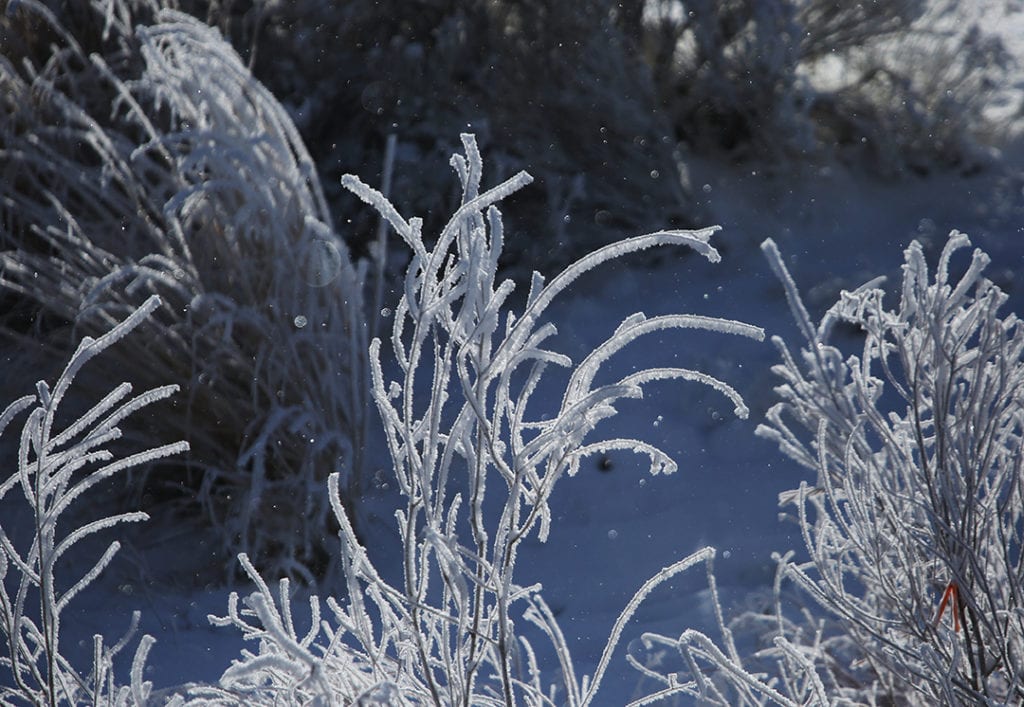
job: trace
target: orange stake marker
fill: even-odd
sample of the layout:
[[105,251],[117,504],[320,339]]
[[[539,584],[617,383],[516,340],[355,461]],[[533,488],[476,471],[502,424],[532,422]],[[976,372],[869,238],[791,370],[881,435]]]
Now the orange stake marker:
[[959,610],[960,606],[958,588],[957,584],[951,581],[944,590],[934,623],[936,628],[945,611],[948,603],[950,605],[950,609],[953,616],[954,628],[955,632],[959,632],[960,628],[959,619]]

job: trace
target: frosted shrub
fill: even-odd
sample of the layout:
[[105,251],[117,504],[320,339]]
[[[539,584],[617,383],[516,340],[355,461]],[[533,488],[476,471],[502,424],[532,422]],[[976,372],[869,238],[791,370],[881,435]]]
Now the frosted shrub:
[[[233,594],[227,616],[215,621],[236,626],[259,645],[228,669],[218,687],[192,691],[196,703],[230,698],[250,704],[320,704],[577,705],[592,704],[625,624],[653,587],[697,563],[709,563],[714,551],[703,550],[670,566],[643,586],[619,618],[593,676],[578,676],[566,641],[538,585],[522,584],[514,575],[518,547],[531,534],[545,541],[553,523],[548,502],[558,480],[575,474],[585,458],[612,449],[630,449],[648,458],[651,473],[672,473],[677,465],[660,450],[639,440],[594,438],[593,432],[623,398],[639,398],[650,383],[672,380],[701,382],[723,393],[742,417],[747,411],[740,396],[724,382],[695,370],[666,367],[643,369],[612,383],[595,382],[604,364],[615,353],[653,331],[696,328],[761,339],[761,330],[742,323],[693,315],[629,316],[606,341],[577,363],[547,347],[557,330],[543,320],[546,309],[579,275],[611,259],[654,246],[685,244],[714,262],[719,255],[708,242],[713,230],[660,232],[627,240],[591,253],[548,282],[535,273],[522,311],[515,315],[507,305],[515,284],[495,279],[503,242],[502,221],[496,203],[531,181],[523,172],[488,190],[481,189],[481,159],[472,136],[462,136],[466,154],[451,159],[463,188],[462,205],[431,245],[423,238],[420,219],[405,220],[381,194],[350,175],[344,185],[380,211],[413,252],[390,338],[394,367],[383,365],[381,340],[371,342],[372,391],[381,416],[402,506],[395,514],[400,538],[401,580],[392,585],[379,573],[359,543],[338,499],[338,475],[330,478],[330,495],[341,530],[341,555],[349,595],[344,602],[328,599],[329,620],[314,598],[312,629],[301,634],[292,620],[287,580],[276,595],[241,558],[259,590],[240,604]],[[532,398],[551,367],[568,369],[560,409],[546,416]],[[547,636],[559,660],[553,681],[542,673],[533,648],[520,628],[525,624]]]
[[107,367],[144,385],[173,381],[186,393],[181,413],[166,418],[152,434],[190,440],[191,452],[181,472],[133,485],[135,494],[170,503],[180,517],[205,518],[222,544],[220,558],[245,550],[259,566],[311,580],[327,559],[321,532],[332,516],[322,488],[330,471],[340,471],[345,502],[358,492],[367,398],[361,276],[333,227],[315,169],[289,117],[216,31],[176,11],[152,11],[147,3],[116,0],[78,7],[76,25],[66,28],[44,5],[29,0],[11,5],[2,21],[11,35],[53,41],[52,56],[36,65],[31,51],[11,41],[9,61],[0,61],[0,144],[4,155],[0,194],[1,284],[24,317],[3,319],[4,334],[20,339],[26,332],[59,351],[68,347],[67,325],[84,334],[103,331],[151,293],[159,293],[165,304],[141,326],[145,332],[105,358]]
[[[779,401],[758,433],[777,442],[783,452],[816,474],[816,481],[783,496],[794,503],[809,561],[783,560],[783,573],[826,613],[826,642],[820,633],[787,631],[817,663],[832,695],[864,704],[1016,704],[1024,700],[1024,512],[1022,450],[1024,427],[1024,332],[1017,316],[998,314],[1007,296],[982,275],[989,257],[976,249],[959,278],[950,275],[959,251],[971,244],[966,236],[953,231],[931,276],[918,242],[906,249],[901,298],[896,308],[886,307],[877,280],[844,294],[815,327],[811,321],[772,241],[763,247],[781,279],[805,344],[797,355],[775,337],[783,362],[773,369],[783,380]],[[861,354],[845,356],[831,340],[838,324],[854,327],[864,339]]]
[[[140,641],[132,665],[130,685],[119,687],[112,672],[113,657],[127,646],[135,625],[112,647],[98,634],[94,638],[92,671],[83,673],[61,654],[61,621],[71,601],[101,573],[119,549],[119,542],[111,542],[93,566],[76,579],[68,579],[66,555],[82,552],[77,545],[88,537],[122,523],[147,520],[146,513],[130,512],[92,519],[80,507],[91,490],[139,465],[148,464],[188,450],[186,442],[163,445],[127,455],[111,452],[121,436],[120,424],[128,417],[177,391],[176,385],[162,386],[134,395],[128,382],[117,386],[73,421],[67,422],[63,404],[76,377],[91,360],[119,342],[157,309],[159,302],[155,296],[100,338],[84,337],[53,387],[40,380],[35,394],[18,398],[0,413],[0,434],[22,413],[29,411],[21,432],[14,472],[0,479],[0,631],[5,650],[0,653],[0,701],[5,705],[143,705],[150,693],[150,684],[142,680],[142,669],[153,639],[147,636]],[[79,524],[68,524],[69,517]]]
[[[664,699],[688,696],[709,707],[761,707],[765,705],[779,705],[783,707],[805,707],[831,705],[825,687],[817,673],[813,658],[817,653],[789,640],[780,609],[776,617],[748,614],[727,622],[720,603],[713,571],[714,550],[707,548],[702,553],[706,566],[712,607],[720,639],[718,643],[702,632],[688,627],[676,636],[647,633],[642,635],[638,650],[626,657],[631,665],[659,687],[657,691],[630,703],[630,707],[663,703]],[[740,654],[733,634],[740,633],[769,637],[770,645],[753,656]],[[778,580],[775,587],[775,597],[780,597]],[[769,664],[768,670],[758,669],[764,662]]]
[[[796,357],[779,337],[773,338],[784,360],[773,369],[785,381],[777,390],[782,400],[769,410],[757,433],[778,443],[784,453],[816,473],[816,482],[779,495],[782,505],[794,504],[809,561],[794,561],[794,551],[779,557],[772,612],[744,614],[726,623],[714,596],[721,645],[690,629],[675,637],[643,635],[646,662],[630,656],[635,667],[664,686],[662,694],[690,694],[704,704],[726,707],[821,705],[1018,704],[1024,696],[1024,612],[1022,608],[1024,510],[1022,454],[1024,419],[1024,333],[1015,315],[998,316],[1007,296],[981,275],[989,258],[976,249],[959,279],[949,275],[958,251],[970,245],[968,237],[954,231],[942,250],[933,280],[918,242],[908,247],[899,308],[885,308],[879,279],[844,294],[815,327],[772,240],[762,246],[781,281],[806,345]],[[831,340],[839,325],[864,337],[861,354],[846,357]],[[733,633],[762,641],[759,651],[740,656]],[[795,619],[790,582],[810,601]],[[667,672],[666,666],[682,662],[683,671]]]

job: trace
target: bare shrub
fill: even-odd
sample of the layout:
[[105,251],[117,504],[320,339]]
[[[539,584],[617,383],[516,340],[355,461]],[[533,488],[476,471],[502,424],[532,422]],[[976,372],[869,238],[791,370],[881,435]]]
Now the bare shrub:
[[[267,705],[280,703],[490,705],[593,705],[626,623],[653,588],[695,565],[710,566],[714,551],[706,548],[665,568],[641,587],[616,621],[593,676],[577,676],[569,645],[537,585],[521,585],[514,573],[519,546],[531,535],[545,541],[555,520],[548,505],[556,483],[577,473],[584,458],[612,449],[633,450],[647,460],[651,474],[674,472],[677,464],[654,446],[637,439],[605,439],[595,431],[623,399],[642,397],[647,386],[662,381],[690,381],[710,386],[731,402],[737,415],[748,414],[741,397],[728,384],[699,371],[675,367],[642,368],[615,382],[600,383],[599,372],[613,355],[657,330],[696,329],[761,339],[761,329],[734,321],[684,314],[647,318],[640,312],[627,317],[604,342],[576,363],[549,347],[556,328],[544,320],[547,308],[580,275],[611,260],[656,246],[685,245],[714,262],[720,257],[709,241],[714,229],[658,232],[621,241],[588,254],[549,281],[534,273],[525,306],[516,314],[508,303],[515,282],[496,278],[504,233],[497,204],[532,180],[521,172],[491,188],[482,188],[482,159],[472,135],[463,135],[465,154],[453,156],[452,164],[463,187],[462,204],[433,242],[425,240],[421,219],[404,219],[380,193],[350,175],[344,184],[386,218],[413,253],[389,338],[395,366],[383,366],[381,339],[371,342],[372,387],[403,505],[396,513],[402,576],[395,582],[381,575],[359,542],[337,498],[337,476],[330,478],[330,493],[341,530],[341,551],[348,595],[344,601],[327,599],[332,619],[320,621],[321,601],[311,600],[312,628],[303,634],[294,628],[287,580],[274,593],[242,556],[243,565],[258,587],[241,605],[233,593],[226,616],[214,620],[259,641],[258,651],[245,654],[225,672],[218,686],[192,689],[190,704],[220,704],[224,700]],[[540,409],[534,396],[554,367],[568,370],[562,401],[553,414]],[[558,657],[554,680],[544,675],[523,625],[540,632]]]
[[[877,280],[843,296],[814,327],[772,242],[764,244],[771,263],[783,281],[805,343],[797,356],[778,338],[774,339],[784,361],[773,370],[784,380],[778,391],[782,399],[769,413],[758,433],[776,441],[785,454],[816,473],[816,481],[785,495],[785,501],[795,503],[809,562],[782,560],[784,574],[825,612],[825,621],[846,640],[806,644],[817,634],[803,630],[800,641],[834,685],[843,685],[837,674],[862,666],[857,686],[846,683],[847,695],[860,703],[921,704],[1004,704],[1024,699],[1024,557],[1024,512],[1022,450],[1024,435],[1024,329],[1016,316],[998,314],[1007,296],[982,275],[989,257],[976,249],[958,278],[952,275],[957,251],[970,245],[966,235],[951,233],[932,276],[916,241],[906,251],[900,303],[886,308]],[[844,357],[829,337],[839,322],[855,326],[865,337],[861,354]]]

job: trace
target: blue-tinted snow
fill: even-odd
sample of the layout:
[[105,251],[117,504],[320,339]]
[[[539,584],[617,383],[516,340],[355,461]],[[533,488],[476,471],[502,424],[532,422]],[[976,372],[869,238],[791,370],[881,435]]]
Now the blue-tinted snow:
[[[574,650],[579,672],[591,673],[615,618],[641,583],[664,566],[707,544],[717,548],[716,573],[727,613],[758,602],[771,588],[771,552],[800,548],[794,526],[778,520],[777,493],[794,487],[804,474],[752,431],[772,399],[770,366],[776,359],[772,345],[695,331],[638,342],[614,359],[620,373],[636,364],[693,366],[723,379],[742,393],[751,409],[750,420],[735,420],[729,400],[696,384],[665,382],[644,400],[621,405],[619,417],[597,431],[654,441],[675,457],[681,468],[672,476],[648,476],[643,458],[620,454],[586,464],[577,477],[560,481],[552,504],[555,520],[548,544],[531,543],[522,550],[516,571],[520,585],[539,581]],[[1003,155],[1011,174],[984,172],[970,176],[949,173],[887,183],[839,166],[726,166],[707,159],[687,158],[691,188],[710,224],[724,226],[712,240],[724,257],[717,266],[682,250],[661,250],[655,263],[647,256],[600,268],[580,279],[551,314],[560,331],[554,348],[576,359],[613,332],[615,322],[638,310],[648,316],[683,311],[739,319],[795,341],[796,332],[781,291],[758,247],[766,236],[776,240],[814,319],[845,289],[878,275],[898,276],[904,247],[917,238],[933,258],[951,229],[961,230],[993,258],[987,275],[1011,295],[1010,308],[1024,314],[1024,147],[1011,147]],[[225,613],[227,588],[187,589],[188,583],[142,583],[123,578],[139,572],[113,570],[65,616],[66,640],[86,648],[94,631],[115,639],[134,608],[143,613],[142,630],[158,637],[146,673],[158,688],[187,681],[214,681],[244,645],[231,630],[210,628],[204,616]],[[647,629],[674,636],[689,627],[712,631],[704,573],[696,569],[650,596],[627,629],[598,703],[623,704],[637,687],[637,676],[623,659],[633,640]],[[145,560],[121,556],[113,564],[168,566],[203,552],[186,538],[144,540],[145,528],[131,529],[151,556]],[[386,565],[389,543],[395,543],[386,513],[380,524],[367,526],[371,553]],[[386,490],[370,502],[383,510],[389,503]],[[1011,101],[1024,84],[1008,86]],[[388,461],[379,457],[372,464],[385,469]],[[1008,27],[1007,38],[1024,37]]]

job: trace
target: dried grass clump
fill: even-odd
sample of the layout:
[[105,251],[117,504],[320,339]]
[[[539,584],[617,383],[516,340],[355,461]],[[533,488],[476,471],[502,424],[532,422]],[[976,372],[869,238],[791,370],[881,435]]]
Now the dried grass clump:
[[13,312],[0,323],[4,334],[18,341],[41,341],[56,355],[70,349],[72,336],[106,331],[151,294],[160,294],[164,305],[140,327],[145,332],[107,357],[107,367],[143,386],[172,381],[185,392],[184,408],[144,433],[189,441],[192,452],[179,472],[134,479],[129,489],[193,517],[200,512],[217,534],[224,555],[245,551],[263,568],[312,580],[322,561],[331,511],[321,491],[328,473],[341,472],[347,500],[358,492],[366,401],[362,277],[333,226],[315,168],[287,114],[216,31],[183,14],[126,0],[93,4],[76,17],[59,16],[37,1],[18,2],[3,19],[4,54],[0,61],[0,150],[1,285]]

